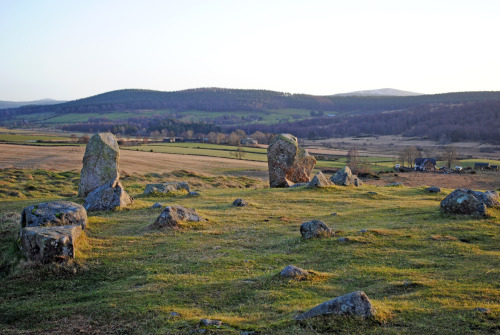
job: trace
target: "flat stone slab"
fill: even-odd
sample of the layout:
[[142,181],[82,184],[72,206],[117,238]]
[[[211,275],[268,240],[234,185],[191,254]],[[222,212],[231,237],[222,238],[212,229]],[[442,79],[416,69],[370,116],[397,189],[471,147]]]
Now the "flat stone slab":
[[80,225],[84,230],[88,222],[87,213],[84,207],[76,203],[68,201],[55,201],[53,202],[41,203],[25,207],[22,212],[20,222],[21,228],[27,227],[48,226],[57,226]]
[[146,195],[153,193],[166,193],[179,191],[184,190],[188,192],[189,193],[190,191],[189,186],[187,182],[167,182],[165,183],[147,184],[145,188],[145,190],[143,194]]
[[43,264],[51,262],[63,262],[75,257],[75,251],[77,247],[77,242],[82,232],[81,225],[69,225],[67,226],[39,227],[27,227],[22,229],[20,236],[21,249],[28,260],[38,262]]
[[368,297],[363,291],[357,291],[336,298],[323,303],[314,307],[308,311],[295,317],[296,320],[303,320],[322,315],[343,315],[358,316],[366,318],[373,317],[375,314],[375,310]]

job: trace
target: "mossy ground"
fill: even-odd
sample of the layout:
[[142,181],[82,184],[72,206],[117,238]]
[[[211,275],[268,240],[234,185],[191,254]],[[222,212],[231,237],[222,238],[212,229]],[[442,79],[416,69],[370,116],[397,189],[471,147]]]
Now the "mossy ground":
[[[8,333],[65,331],[86,333],[177,334],[195,333],[204,328],[213,333],[237,334],[241,331],[254,331],[264,334],[370,333],[377,334],[447,334],[498,333],[500,329],[500,240],[498,234],[500,223],[500,209],[493,209],[486,219],[444,215],[439,210],[439,203],[451,189],[435,194],[426,193],[423,188],[351,187],[273,189],[263,188],[262,182],[248,178],[204,176],[184,171],[169,174],[125,177],[122,184],[137,200],[130,208],[110,213],[100,212],[91,214],[84,244],[71,264],[40,267],[26,262],[17,255],[16,242],[20,212],[25,206],[51,199],[61,199],[61,195],[49,187],[50,178],[36,180],[38,189],[45,187],[48,191],[21,198],[2,198],[0,224],[0,332]],[[294,316],[322,302],[356,290],[364,290],[378,311],[376,319],[367,321],[345,318],[322,318],[300,323],[293,320]],[[156,202],[193,208],[210,221],[185,224],[180,230],[153,232],[144,230],[162,211],[149,208]],[[180,194],[164,197],[140,196],[147,182],[187,180],[202,196],[193,198]],[[303,241],[299,232],[300,223],[313,219],[322,220],[336,232],[336,237]],[[298,281],[280,279],[278,273],[289,263],[317,273],[311,279]],[[220,319],[224,323],[220,328],[199,326],[202,318]],[[70,175],[66,186],[76,195],[77,175]],[[246,207],[231,207],[235,198],[242,198],[251,204]],[[485,314],[473,310],[479,306],[491,311]],[[338,242],[337,237],[349,237],[349,242]],[[0,175],[9,177],[11,172],[3,170]]]

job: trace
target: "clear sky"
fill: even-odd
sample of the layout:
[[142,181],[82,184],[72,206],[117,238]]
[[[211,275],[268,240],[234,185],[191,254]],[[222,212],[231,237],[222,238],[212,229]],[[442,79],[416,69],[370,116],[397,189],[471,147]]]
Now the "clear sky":
[[387,87],[423,93],[490,90],[500,91],[500,0],[201,0],[74,0],[0,0],[0,100],[22,101],[46,98],[72,100],[122,88],[137,88],[170,91],[201,87],[246,88],[321,95]]

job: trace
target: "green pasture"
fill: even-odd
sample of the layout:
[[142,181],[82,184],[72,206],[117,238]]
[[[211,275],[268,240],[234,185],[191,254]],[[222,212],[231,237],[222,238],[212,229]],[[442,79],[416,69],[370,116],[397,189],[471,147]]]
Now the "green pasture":
[[[188,334],[495,334],[500,328],[500,247],[499,231],[500,209],[491,209],[487,218],[445,215],[439,211],[439,202],[452,190],[446,189],[440,194],[427,194],[423,188],[363,186],[359,188],[349,187],[269,189],[256,179],[219,176],[202,176],[184,171],[128,177],[121,181],[136,200],[127,210],[89,213],[89,223],[75,262],[38,266],[25,261],[19,254],[16,243],[19,226],[19,213],[26,206],[46,200],[65,199],[83,203],[76,197],[78,173],[56,173],[39,170],[0,170],[0,186],[19,185],[23,196],[11,194],[0,199],[0,333],[13,334],[57,333]],[[327,317],[297,323],[293,317],[321,303],[358,289],[366,292],[377,312],[375,318],[367,320],[345,317]],[[151,231],[146,228],[162,211],[149,208],[157,202],[194,208],[209,221],[185,223],[177,230]],[[202,196],[193,198],[181,193],[168,196],[142,196],[146,183],[166,180],[186,180]],[[333,238],[304,240],[299,233],[300,223],[315,219],[322,220],[336,232]],[[308,270],[313,274],[305,280],[282,279],[278,274],[289,263]],[[222,326],[202,326],[199,321],[204,318],[222,320]],[[249,207],[238,208],[230,205],[236,197],[249,201]],[[347,242],[338,241],[339,236],[348,238]]]

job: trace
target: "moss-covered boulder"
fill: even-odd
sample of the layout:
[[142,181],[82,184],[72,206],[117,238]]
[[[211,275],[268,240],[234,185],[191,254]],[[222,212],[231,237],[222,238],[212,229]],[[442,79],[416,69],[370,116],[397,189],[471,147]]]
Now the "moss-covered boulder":
[[114,135],[110,133],[100,133],[93,136],[92,137],[87,145],[83,159],[83,166],[81,172],[81,176],[78,193],[79,196],[84,197],[93,190],[111,181],[113,181],[119,178],[119,147],[116,139]]
[[48,226],[57,226],[78,225],[85,229],[88,221],[87,218],[87,213],[84,207],[76,203],[68,201],[55,201],[53,202],[41,203],[25,207],[21,213],[21,218],[20,222],[21,228],[27,227]]

